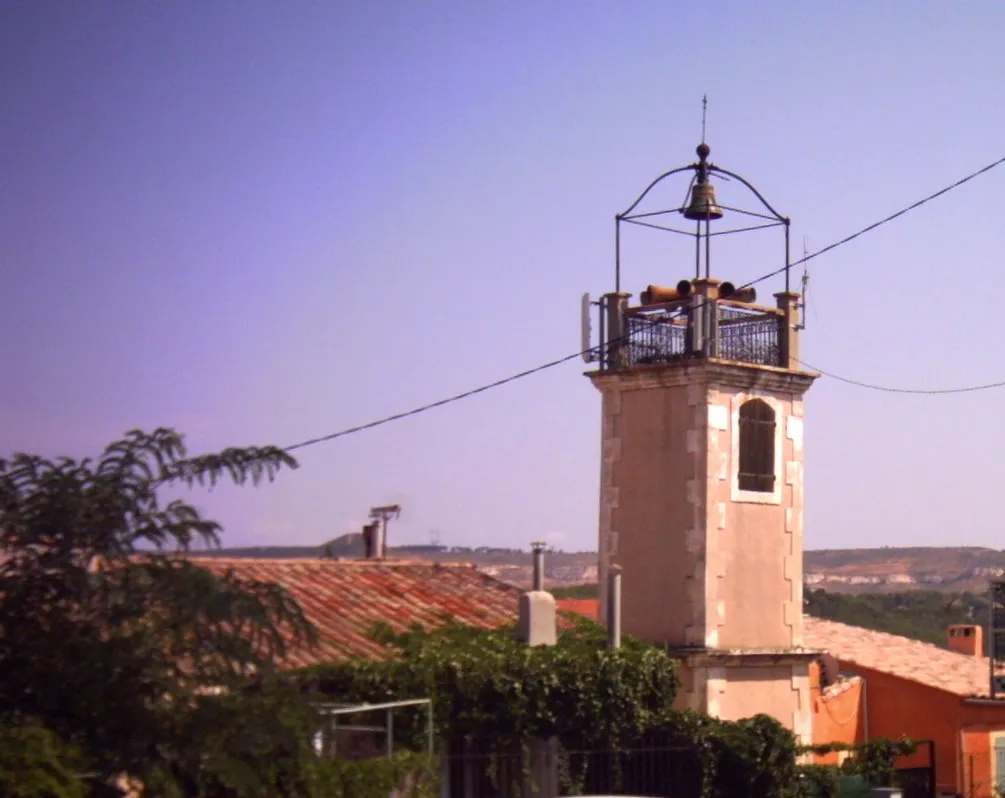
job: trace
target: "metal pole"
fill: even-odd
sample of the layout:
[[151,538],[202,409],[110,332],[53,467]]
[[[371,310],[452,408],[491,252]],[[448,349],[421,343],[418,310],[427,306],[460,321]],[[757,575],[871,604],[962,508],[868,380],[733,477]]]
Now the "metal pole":
[[540,592],[544,590],[544,542],[536,541],[531,544],[533,555],[533,575],[532,590]]
[[696,222],[696,231],[695,235],[696,241],[696,264],[695,279],[699,279],[701,275],[700,257],[701,249],[701,225],[700,220]]
[[616,223],[615,236],[615,250],[616,248],[615,267],[616,271],[615,276],[615,292],[620,294],[620,224],[621,218],[617,214],[615,218]]
[[996,697],[994,676],[995,666],[996,648],[994,634],[995,624],[994,626],[995,596],[996,592],[995,587],[995,583],[992,579],[989,586],[988,617],[987,623],[988,637],[989,669],[989,694],[992,700]]
[[599,333],[600,348],[599,351],[599,363],[602,370],[606,368],[608,360],[607,356],[608,346],[606,326],[606,307],[607,301],[606,296],[601,296],[598,304],[600,312]]
[[790,259],[790,223],[788,219],[786,219],[784,224],[785,236],[785,291],[787,294],[790,290],[790,270],[791,266]]
[[607,622],[608,638],[607,643],[609,648],[619,648],[621,644],[621,567],[617,565],[611,565],[608,572],[608,615]]
[[710,279],[710,211],[707,211],[705,223],[705,247],[706,251],[705,256],[705,275],[706,279]]
[[391,709],[386,710],[387,724],[386,735],[387,757],[391,758],[393,754],[393,710]]

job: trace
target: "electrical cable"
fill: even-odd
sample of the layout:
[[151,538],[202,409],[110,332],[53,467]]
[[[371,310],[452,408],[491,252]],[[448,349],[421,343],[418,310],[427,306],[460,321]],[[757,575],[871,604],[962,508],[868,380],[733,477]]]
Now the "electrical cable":
[[[422,413],[432,409],[452,403],[557,366],[603,348],[602,344],[540,365],[461,393],[405,411],[366,423],[299,442],[283,448],[288,452],[336,439]],[[794,262],[765,274],[740,286],[737,290],[753,286],[785,271],[835,249],[901,216],[1005,163],[1005,156],[953,183],[866,227]],[[895,393],[922,394],[948,394],[978,391],[1005,386],[1004,382],[962,388],[935,390],[918,390],[891,388],[859,382],[823,371],[802,361],[798,361],[808,368],[830,378],[860,387]],[[628,339],[626,337],[609,341],[606,345]],[[677,315],[682,315],[683,309]]]
[[855,380],[822,370],[806,362],[796,358],[797,362],[809,369],[831,379],[859,387],[882,392],[918,395],[936,395],[968,393],[1005,387],[1005,381],[965,387],[941,389],[914,389],[891,387],[868,383]]
[[921,199],[885,218],[792,263],[788,267],[784,266],[760,278],[756,282],[782,273],[792,266],[800,265],[829,251],[837,248],[907,213],[948,192],[1005,163],[1005,156],[968,175],[936,192]]
[[284,448],[287,452],[335,439],[421,413],[434,408],[448,404],[503,385],[562,364],[590,352],[598,350],[601,346],[596,346],[582,352],[577,352],[524,371],[509,376],[467,391],[399,413],[334,433],[306,440]]

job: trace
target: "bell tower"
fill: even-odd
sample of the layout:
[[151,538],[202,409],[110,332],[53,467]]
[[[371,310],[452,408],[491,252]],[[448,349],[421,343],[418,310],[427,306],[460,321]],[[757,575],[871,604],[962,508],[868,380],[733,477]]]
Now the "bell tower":
[[[817,375],[801,369],[798,354],[800,294],[790,291],[789,224],[746,179],[709,162],[710,148],[704,141],[697,148],[698,161],[660,175],[616,221],[615,290],[599,300],[601,341],[589,379],[602,394],[602,447],[599,552],[601,607],[606,607],[607,571],[620,565],[623,632],[671,648],[682,664],[678,705],[730,720],[768,713],[809,742],[811,724],[808,666],[815,654],[802,648],[803,568],[803,397]],[[667,268],[643,257],[633,270],[647,269],[655,282],[641,291],[637,303],[622,287],[622,239],[633,224],[677,235],[684,259],[694,258],[694,276],[672,275],[671,288],[658,284]],[[737,271],[755,277],[773,267],[764,261],[729,263],[731,282],[711,277],[712,246],[728,233],[770,236],[776,227],[784,234],[784,252],[776,252],[773,277],[780,284],[772,304],[758,304],[756,288],[739,283]],[[680,207],[646,207],[665,180],[690,173],[691,184]],[[713,180],[720,180],[757,201],[754,211],[719,202]]]

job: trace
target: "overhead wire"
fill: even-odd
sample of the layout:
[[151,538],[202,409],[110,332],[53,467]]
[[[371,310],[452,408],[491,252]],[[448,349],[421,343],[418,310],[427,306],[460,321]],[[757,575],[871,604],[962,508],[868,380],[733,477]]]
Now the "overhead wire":
[[800,359],[796,358],[797,362],[812,371],[831,379],[858,387],[883,392],[902,394],[925,395],[941,395],[969,393],[1005,387],[1005,380],[1001,381],[978,385],[953,388],[935,389],[915,389],[894,387],[875,384],[860,381],[845,377],[819,368]]
[[[314,437],[283,448],[288,452],[330,441],[422,413],[478,394],[552,368],[588,354],[594,353],[611,343],[618,343],[621,339],[588,348],[460,393],[401,412],[332,433]],[[867,226],[796,261],[769,272],[738,287],[737,290],[753,286],[850,242],[894,220],[951,191],[1005,163],[1005,156],[882,219]],[[831,379],[869,389],[894,393],[919,394],[947,394],[979,391],[994,388],[1005,387],[1005,381],[961,388],[924,390],[894,388],[861,382],[824,371],[800,360],[802,365]],[[683,309],[676,314],[683,315]]]
[[285,447],[285,451],[291,451],[319,443],[332,440],[421,413],[477,394],[506,384],[554,367],[599,349],[599,345],[582,352],[576,352],[566,356],[511,375],[487,384],[456,394],[452,396],[370,422],[329,434],[310,439]]

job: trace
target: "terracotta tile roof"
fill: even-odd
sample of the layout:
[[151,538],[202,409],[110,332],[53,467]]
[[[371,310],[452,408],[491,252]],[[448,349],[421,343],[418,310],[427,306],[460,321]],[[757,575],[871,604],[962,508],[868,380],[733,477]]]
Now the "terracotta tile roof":
[[810,648],[826,650],[843,664],[871,669],[962,696],[989,696],[989,660],[984,657],[973,657],[907,638],[807,616],[804,619],[804,645]]
[[301,649],[290,652],[287,665],[293,667],[354,657],[384,658],[389,652],[368,637],[376,622],[384,621],[399,632],[415,624],[430,627],[442,624],[445,615],[475,627],[492,628],[516,621],[520,590],[479,571],[474,565],[412,561],[337,561],[314,559],[259,559],[192,557],[192,561],[218,574],[231,569],[240,577],[279,584],[299,603],[309,620],[319,629],[319,644],[312,650]]
[[556,602],[557,610],[582,615],[592,620],[599,621],[599,601],[596,599],[558,599]]

